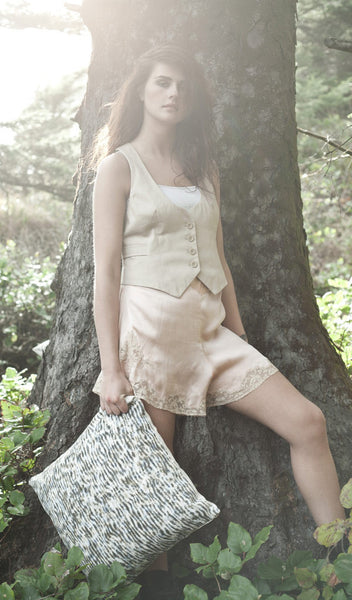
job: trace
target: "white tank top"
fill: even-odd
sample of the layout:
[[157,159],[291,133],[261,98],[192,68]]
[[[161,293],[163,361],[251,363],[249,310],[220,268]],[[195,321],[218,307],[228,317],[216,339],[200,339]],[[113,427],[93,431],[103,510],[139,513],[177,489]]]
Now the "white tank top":
[[182,187],[173,186],[159,185],[164,194],[176,205],[185,209],[189,209],[196,205],[200,201],[201,193],[198,187],[194,186],[180,186]]

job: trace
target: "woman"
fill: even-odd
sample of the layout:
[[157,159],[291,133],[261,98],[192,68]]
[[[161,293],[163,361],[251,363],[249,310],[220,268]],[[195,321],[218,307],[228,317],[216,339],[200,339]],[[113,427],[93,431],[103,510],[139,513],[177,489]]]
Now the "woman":
[[[317,524],[345,516],[339,501],[339,485],[327,438],[324,416],[318,407],[302,396],[270,362],[248,343],[239,312],[232,277],[224,256],[219,208],[220,202],[219,179],[213,156],[214,147],[211,104],[206,84],[199,65],[181,49],[173,46],[164,46],[151,50],[142,56],[112,107],[107,130],[107,147],[97,170],[94,192],[95,295],[94,310],[101,360],[101,372],[94,389],[100,396],[101,407],[110,415],[128,411],[124,395],[133,393],[142,398],[149,415],[172,452],[176,414],[204,415],[207,407],[224,405],[269,427],[289,442],[295,480]],[[151,566],[150,571],[167,571],[167,557],[165,553]]]

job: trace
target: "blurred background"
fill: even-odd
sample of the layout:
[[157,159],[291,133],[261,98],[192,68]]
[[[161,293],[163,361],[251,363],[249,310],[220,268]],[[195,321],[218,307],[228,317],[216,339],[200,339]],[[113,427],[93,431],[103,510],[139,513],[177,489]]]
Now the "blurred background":
[[[79,1],[65,4],[62,0],[4,0],[0,12],[0,73],[2,89],[0,102],[0,376],[9,366],[28,375],[37,371],[40,357],[32,349],[48,338],[55,299],[50,286],[69,234],[75,189],[72,180],[80,154],[80,131],[73,119],[84,96],[91,50],[90,36],[79,16]],[[299,0],[297,7],[297,71],[296,92],[298,128],[298,143],[305,225],[316,296],[323,321],[352,375],[352,159],[351,52],[328,48],[324,43],[325,38],[352,39],[352,0],[326,0],[320,4],[309,0]]]

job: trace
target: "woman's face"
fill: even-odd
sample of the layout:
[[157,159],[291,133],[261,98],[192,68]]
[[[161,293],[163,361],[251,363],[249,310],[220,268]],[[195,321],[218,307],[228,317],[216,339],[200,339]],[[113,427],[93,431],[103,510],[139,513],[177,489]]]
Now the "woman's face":
[[189,111],[189,99],[188,86],[183,73],[178,67],[162,63],[157,63],[153,69],[145,85],[141,98],[144,104],[144,117],[148,117],[166,124],[174,125],[184,120]]

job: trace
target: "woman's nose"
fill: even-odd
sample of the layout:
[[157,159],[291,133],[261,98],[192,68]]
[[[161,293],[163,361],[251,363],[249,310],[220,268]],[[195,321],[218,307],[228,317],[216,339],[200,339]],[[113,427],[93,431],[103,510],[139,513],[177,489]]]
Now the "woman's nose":
[[172,97],[177,96],[178,94],[178,87],[176,83],[172,83],[169,88],[169,96]]

